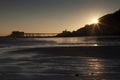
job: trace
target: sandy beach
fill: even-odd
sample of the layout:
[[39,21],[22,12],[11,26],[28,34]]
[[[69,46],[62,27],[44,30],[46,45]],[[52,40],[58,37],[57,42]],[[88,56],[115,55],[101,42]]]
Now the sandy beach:
[[58,55],[69,56],[77,56],[90,57],[94,57],[109,58],[120,58],[119,54],[120,52],[120,46],[74,46],[70,47],[66,46],[68,47],[48,47],[34,48],[20,50],[19,52],[23,51],[26,52],[34,52],[46,54]]
[[118,46],[75,46],[73,47],[41,47],[27,48],[23,48],[11,51],[5,52],[7,53],[0,54],[0,79],[3,80],[119,80],[120,71],[119,67],[120,63],[120,57],[119,55],[120,51],[120,47]]

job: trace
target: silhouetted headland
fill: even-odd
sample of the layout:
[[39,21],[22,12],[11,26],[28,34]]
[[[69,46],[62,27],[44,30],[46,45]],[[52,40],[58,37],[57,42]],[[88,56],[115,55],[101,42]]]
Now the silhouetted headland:
[[99,21],[99,23],[95,24],[86,25],[83,27],[77,30],[72,32],[68,31],[66,31],[66,30],[56,36],[59,37],[71,37],[86,36],[120,36],[120,10],[116,11],[116,12],[112,14],[108,14],[98,19]]

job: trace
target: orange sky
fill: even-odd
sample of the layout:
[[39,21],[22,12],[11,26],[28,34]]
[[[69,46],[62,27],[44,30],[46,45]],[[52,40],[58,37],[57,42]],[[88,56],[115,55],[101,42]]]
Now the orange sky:
[[106,14],[111,13],[119,9],[120,5],[119,6],[120,1],[118,0],[96,0],[0,0],[0,35],[7,35],[12,31],[17,30],[27,32],[41,32],[39,33],[45,32],[49,32],[47,33],[53,32],[57,33],[62,31],[66,29],[70,31],[77,30],[77,29],[82,27],[87,24],[90,24],[92,21],[93,20],[102,16]]

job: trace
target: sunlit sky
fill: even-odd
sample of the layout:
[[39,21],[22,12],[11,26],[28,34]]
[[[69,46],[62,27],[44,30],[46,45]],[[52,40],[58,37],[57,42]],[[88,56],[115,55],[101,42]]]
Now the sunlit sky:
[[12,31],[17,30],[26,32],[30,32],[37,33],[35,32],[43,33],[41,32],[49,33],[53,32],[58,33],[66,29],[70,31],[77,30],[77,29],[82,27],[87,24],[91,24],[92,21],[106,14],[111,13],[120,9],[120,0],[0,0],[0,35],[6,35],[10,33]]

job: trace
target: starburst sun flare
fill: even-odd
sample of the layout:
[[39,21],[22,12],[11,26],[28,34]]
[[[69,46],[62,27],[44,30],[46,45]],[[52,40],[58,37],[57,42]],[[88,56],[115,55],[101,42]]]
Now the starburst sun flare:
[[94,19],[92,22],[92,24],[98,24],[99,22],[99,20],[98,19]]

